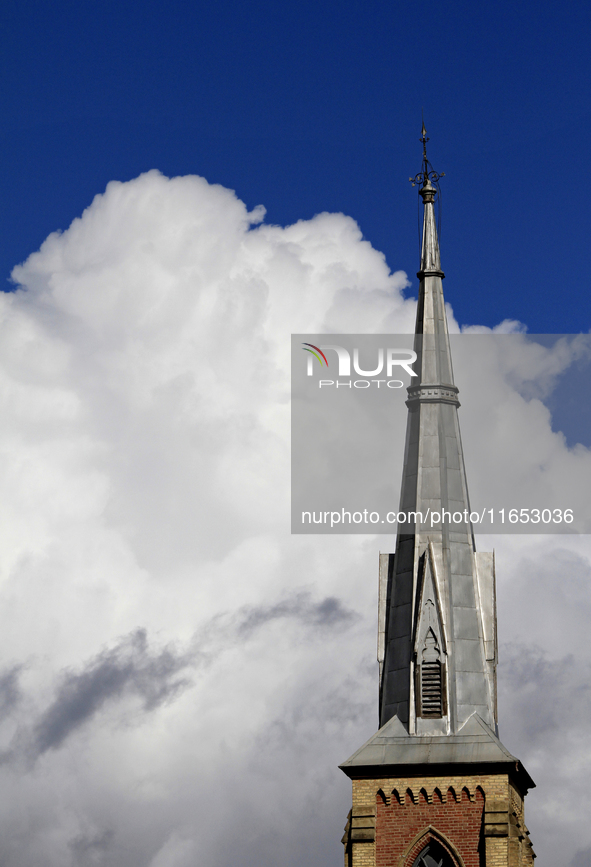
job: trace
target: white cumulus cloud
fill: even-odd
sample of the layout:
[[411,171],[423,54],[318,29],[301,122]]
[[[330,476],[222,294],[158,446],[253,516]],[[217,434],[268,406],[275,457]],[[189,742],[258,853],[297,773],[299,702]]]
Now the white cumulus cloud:
[[[289,387],[290,333],[412,332],[416,303],[404,297],[406,274],[391,271],[350,217],[326,213],[285,228],[265,225],[263,207],[249,211],[233,192],[196,177],[170,179],[153,171],[127,183],[112,183],[63,234],[54,234],[13,273],[18,291],[0,296],[0,513],[0,633],[3,637],[1,696],[0,860],[8,867],[116,864],[122,867],[247,864],[341,863],[340,837],[348,808],[349,784],[336,766],[373,733],[377,721],[375,642],[377,552],[393,539],[289,535]],[[583,540],[547,540],[537,546],[531,539],[499,538],[500,613],[505,644],[503,701],[513,748],[540,784],[527,817],[537,850],[571,856],[591,845],[584,826],[551,812],[552,799],[581,785],[583,771],[574,762],[568,780],[563,767],[544,761],[571,736],[581,742],[586,703],[581,644],[572,636],[588,627],[589,552]],[[525,372],[538,390],[526,393],[509,360],[492,364],[486,388],[514,404],[524,437],[531,437],[533,457],[520,471],[530,479],[534,461],[545,460],[549,474],[582,477],[591,466],[586,448],[574,453],[553,430],[542,400],[573,354],[562,347]],[[548,726],[543,727],[544,695],[554,690],[562,708],[572,700],[573,716],[548,708]],[[479,487],[495,481],[491,467],[477,470]],[[536,719],[536,737],[525,737],[528,721]]]

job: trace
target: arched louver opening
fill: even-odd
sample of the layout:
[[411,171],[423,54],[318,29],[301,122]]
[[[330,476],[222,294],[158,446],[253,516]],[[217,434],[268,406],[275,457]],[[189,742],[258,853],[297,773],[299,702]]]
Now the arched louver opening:
[[423,662],[421,669],[421,692],[422,714],[424,716],[440,717],[442,714],[442,677],[441,664],[439,661]]
[[418,715],[424,718],[440,718],[446,714],[445,678],[445,668],[441,661],[441,654],[433,630],[429,628],[422,650],[420,664],[417,665],[417,695]]

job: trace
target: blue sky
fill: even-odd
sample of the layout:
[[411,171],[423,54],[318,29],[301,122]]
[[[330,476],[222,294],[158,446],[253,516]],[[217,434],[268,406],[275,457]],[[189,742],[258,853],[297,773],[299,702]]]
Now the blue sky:
[[422,106],[430,138],[429,155],[437,171],[444,171],[442,245],[447,297],[461,323],[493,325],[505,318],[521,319],[532,332],[579,332],[591,328],[591,296],[586,268],[591,227],[584,186],[590,122],[588,92],[590,7],[583,3],[352,2],[242,3],[226,0],[207,3],[149,2],[59,3],[6,1],[0,13],[2,36],[0,258],[1,281],[54,230],[65,230],[111,179],[128,180],[153,167],[168,175],[196,174],[235,190],[249,207],[265,204],[268,222],[286,225],[323,211],[342,211],[357,220],[366,238],[386,255],[390,268],[407,270],[417,288],[416,194],[407,181],[420,167],[419,135]]
[[[492,326],[506,319],[520,319],[532,333],[590,332],[591,316],[587,270],[590,232],[585,170],[589,122],[589,6],[581,4],[281,3],[4,2],[0,10],[1,113],[0,284],[9,290],[11,269],[24,290],[0,295],[0,750],[0,863],[5,867],[187,867],[341,865],[341,834],[350,806],[350,783],[336,767],[374,733],[377,720],[376,609],[378,552],[394,538],[290,534],[290,334],[409,333],[414,326],[418,260],[417,193],[407,179],[421,169],[421,110],[430,136],[429,157],[442,178],[442,257],[446,294],[459,324]],[[496,548],[501,658],[499,673],[501,738],[539,783],[526,808],[535,848],[546,863],[590,864],[591,835],[586,796],[591,765],[589,661],[580,643],[591,622],[591,549],[588,536],[527,536],[487,536],[478,548]],[[549,490],[558,508],[583,508],[591,482],[589,426],[581,411],[589,369],[588,341],[573,339],[535,344],[518,335],[506,345],[526,346],[526,354],[500,350],[479,368],[453,349],[457,385],[470,399],[460,412],[469,486],[490,506],[499,491],[512,509]],[[400,470],[406,410],[402,406],[388,439]],[[385,471],[382,478],[398,501],[397,482]]]

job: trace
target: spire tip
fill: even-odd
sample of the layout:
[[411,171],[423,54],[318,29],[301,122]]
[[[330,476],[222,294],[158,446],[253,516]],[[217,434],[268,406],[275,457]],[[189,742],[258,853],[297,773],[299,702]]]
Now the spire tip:
[[[424,201],[433,201],[438,188],[432,186],[431,180],[437,185],[438,180],[445,174],[435,172],[427,157],[426,144],[429,140],[424,122],[424,117],[423,115],[420,141],[423,143],[423,150],[422,171],[417,174],[414,178],[409,178],[412,185],[419,185],[419,191],[422,196]],[[429,197],[426,200],[424,193]]]

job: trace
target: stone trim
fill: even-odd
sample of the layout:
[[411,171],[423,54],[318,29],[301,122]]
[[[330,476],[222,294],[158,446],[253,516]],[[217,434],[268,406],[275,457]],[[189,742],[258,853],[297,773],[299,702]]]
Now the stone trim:
[[450,856],[456,863],[460,867],[465,867],[465,863],[456,849],[445,835],[430,825],[427,828],[417,834],[398,861],[396,867],[410,867],[413,861],[428,842],[432,839],[437,840],[447,851]]
[[375,842],[376,818],[376,802],[369,804],[354,806],[351,812],[351,817],[350,838],[352,842],[371,843]]

